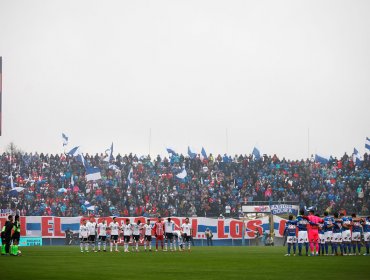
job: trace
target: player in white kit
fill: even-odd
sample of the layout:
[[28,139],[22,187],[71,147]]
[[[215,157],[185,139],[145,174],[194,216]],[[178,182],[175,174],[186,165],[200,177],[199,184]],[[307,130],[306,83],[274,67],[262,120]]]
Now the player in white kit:
[[163,251],[167,251],[168,245],[168,240],[170,243],[170,251],[172,251],[173,239],[173,232],[175,229],[175,225],[173,221],[171,221],[171,218],[168,218],[166,222],[164,222],[165,230],[165,250]]
[[107,227],[106,220],[103,218],[101,222],[97,225],[98,229],[98,250],[100,253],[101,247],[101,243],[103,243],[103,251],[106,252],[106,246],[107,232],[106,234]]
[[79,231],[80,241],[80,247],[82,253],[85,245],[85,249],[87,253],[88,251],[88,237],[89,231],[87,226],[86,225],[86,221],[85,218],[82,222],[82,225],[81,223]]
[[88,241],[90,246],[92,247],[92,251],[95,252],[96,252],[95,248],[96,236],[96,229],[97,225],[95,221],[95,218],[91,217],[89,222],[87,222],[86,226],[88,227],[89,231]]
[[182,231],[183,238],[186,248],[186,243],[188,246],[188,250],[190,253],[191,245],[191,237],[192,231],[191,224],[189,222],[189,218],[186,218],[185,220],[185,224],[184,222],[181,227]]
[[150,219],[148,219],[146,224],[143,227],[145,232],[144,235],[144,249],[146,252],[147,248],[148,247],[149,247],[149,251],[151,251],[152,232],[152,227],[150,223]]
[[135,224],[132,224],[133,244],[133,251],[139,252],[138,245],[139,247],[140,233],[141,229],[143,228],[140,220],[137,220],[139,221]]
[[174,240],[173,245],[174,243],[174,251],[176,251],[176,247],[178,246],[179,251],[182,251],[183,243],[182,234],[181,236],[181,231],[179,230],[175,230],[173,233]]
[[118,239],[119,231],[120,227],[117,221],[116,222],[116,217],[113,217],[113,223],[112,221],[109,225],[109,228],[111,232],[110,248],[110,252],[112,252],[113,246],[114,243],[115,245],[115,251],[118,252],[119,252],[118,247]]
[[124,252],[128,253],[129,251],[129,243],[132,233],[132,226],[129,219],[126,219],[126,224],[122,225],[123,235],[124,233]]

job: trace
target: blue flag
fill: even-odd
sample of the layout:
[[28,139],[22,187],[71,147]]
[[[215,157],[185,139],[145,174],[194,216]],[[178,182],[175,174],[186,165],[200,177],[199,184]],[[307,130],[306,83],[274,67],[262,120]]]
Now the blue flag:
[[176,155],[177,154],[173,149],[169,148],[166,149],[169,154]]
[[365,146],[366,149],[370,151],[370,138],[366,137]]
[[362,159],[360,154],[356,148],[354,148],[353,156],[353,160],[355,163],[355,165],[361,165]]
[[74,157],[75,155],[76,157],[79,153],[79,146],[72,148],[67,154]]
[[189,145],[188,147],[188,154],[191,159],[194,159],[197,155],[197,154],[191,151]]
[[321,164],[327,164],[329,162],[329,158],[326,158],[326,157],[315,154],[315,162],[317,162]]
[[92,181],[101,179],[101,176],[100,169],[95,167],[96,168],[92,167],[87,167],[86,170],[86,180],[88,181]]
[[260,153],[260,152],[255,146],[252,152],[252,154],[255,158],[255,159],[259,160],[261,158]]
[[208,159],[207,154],[204,148],[205,147],[202,147],[201,154],[204,160],[205,158],[207,160]]

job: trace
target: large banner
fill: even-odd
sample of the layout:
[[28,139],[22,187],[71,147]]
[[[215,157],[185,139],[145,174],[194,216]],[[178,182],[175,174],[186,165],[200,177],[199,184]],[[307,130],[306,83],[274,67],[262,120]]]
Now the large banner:
[[292,214],[295,216],[297,216],[299,208],[299,206],[295,205],[281,204],[277,204],[279,205],[271,205],[271,214],[275,215],[286,214]]
[[[79,231],[80,221],[85,217],[63,217],[41,216],[20,216],[21,230],[21,236],[26,237],[60,238],[64,238],[67,229],[77,232]],[[208,227],[212,231],[214,239],[241,239],[243,235],[243,221],[235,219],[216,219],[200,217],[189,218],[193,229],[193,237],[196,239],[201,239],[205,238],[205,231]],[[269,217],[265,217],[260,219],[245,221],[245,228],[244,239],[252,239],[256,237],[256,232],[262,233],[269,230]],[[172,221],[179,227],[185,221],[185,217],[171,217]],[[139,220],[144,223],[147,218],[143,217],[129,217],[131,223],[135,223]],[[0,228],[4,225],[7,217],[0,217]],[[119,224],[123,223],[127,217],[116,217]],[[110,216],[106,218],[107,225],[113,220]],[[103,218],[96,218],[96,222],[100,222]],[[157,219],[151,218],[152,223]]]
[[286,223],[287,220],[282,218],[278,216],[273,216],[274,230],[275,237],[282,237],[284,236],[284,232]]
[[263,205],[247,206],[243,205],[245,206],[242,206],[242,211],[245,213],[269,213],[271,210],[269,205]]

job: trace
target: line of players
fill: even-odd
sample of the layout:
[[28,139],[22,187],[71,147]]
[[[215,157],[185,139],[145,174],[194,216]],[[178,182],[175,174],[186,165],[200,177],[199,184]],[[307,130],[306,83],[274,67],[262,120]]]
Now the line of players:
[[[302,248],[305,244],[305,252],[308,256],[308,246],[310,246],[310,256],[318,256],[339,255],[343,256],[361,254],[361,248],[364,242],[366,249],[365,256],[369,255],[370,239],[370,217],[362,218],[356,217],[356,214],[352,214],[350,218],[342,213],[335,213],[333,217],[329,216],[327,211],[322,218],[314,215],[314,211],[310,209],[308,217],[304,215],[304,210],[301,210],[299,216],[294,220],[291,214],[285,228],[285,234],[287,238],[288,250],[286,256],[290,256],[292,246],[294,256],[296,252],[296,245],[298,242],[298,254],[302,256]],[[329,255],[329,244],[332,249]]]
[[[179,227],[169,218],[164,223],[159,216],[153,227],[148,218],[146,225],[139,220],[135,223],[131,224],[129,219],[127,219],[120,225],[113,216],[113,220],[108,226],[104,218],[100,223],[96,223],[94,218],[92,216],[89,221],[85,219],[83,220],[79,230],[80,240],[80,246],[81,252],[89,252],[89,246],[91,247],[93,252],[107,251],[107,243],[110,243],[110,252],[113,252],[113,247],[115,252],[119,252],[118,247],[118,240],[120,235],[123,234],[124,248],[124,252],[129,252],[129,243],[132,239],[132,251],[139,251],[139,243],[144,241],[144,250],[152,251],[152,246],[151,242],[153,233],[156,238],[156,251],[158,251],[158,245],[160,244],[162,251],[167,251],[169,242],[170,251],[176,251],[178,246],[179,251],[185,250],[187,246],[189,252],[191,249],[191,243],[192,229],[188,218],[186,218],[184,223]],[[96,241],[97,239],[98,250],[96,250]]]

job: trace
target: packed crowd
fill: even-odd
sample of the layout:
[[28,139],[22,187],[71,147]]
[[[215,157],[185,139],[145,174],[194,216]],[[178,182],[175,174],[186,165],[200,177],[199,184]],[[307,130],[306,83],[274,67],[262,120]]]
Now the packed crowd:
[[[199,155],[193,158],[181,155],[173,155],[163,158],[159,156],[153,159],[130,154],[124,156],[118,155],[107,162],[105,154],[84,155],[88,165],[100,168],[102,178],[97,181],[86,181],[85,168],[78,158],[63,154],[56,155],[19,153],[11,154],[5,153],[0,156],[0,209],[18,209],[21,215],[40,215],[73,216],[92,214],[104,216],[150,216],[159,214],[163,216],[216,216],[230,212],[230,216],[239,216],[242,205],[256,201],[264,201],[268,204],[274,202],[292,202],[303,206],[313,206],[331,212],[343,209],[361,214],[368,214],[370,205],[370,157],[365,153],[362,165],[355,165],[351,156],[345,154],[340,158],[331,158],[328,164],[320,164],[311,159],[296,161],[280,159],[276,156],[264,156],[257,160],[251,156],[214,156],[210,154],[206,159]],[[176,176],[185,168],[187,175],[183,180]],[[25,188],[19,192],[12,190],[11,186]],[[133,179],[129,181],[129,171],[133,169]]]

